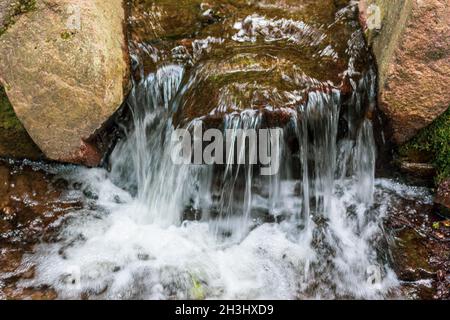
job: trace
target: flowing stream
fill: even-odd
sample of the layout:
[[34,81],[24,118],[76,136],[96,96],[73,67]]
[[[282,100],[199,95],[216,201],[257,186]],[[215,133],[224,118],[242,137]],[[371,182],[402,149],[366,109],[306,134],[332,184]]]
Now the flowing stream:
[[[144,58],[160,54],[157,42],[133,42],[134,63],[139,73],[127,102],[132,112],[132,124],[126,127],[126,137],[119,141],[110,157],[108,170],[67,167],[59,173],[75,187],[66,196],[85,197],[85,207],[60,218],[54,225],[59,229],[53,241],[42,243],[24,261],[35,265],[35,279],[23,281],[26,286],[48,285],[55,290],[60,298],[161,299],[260,299],[383,298],[394,296],[399,283],[391,267],[383,221],[386,215],[389,191],[402,189],[388,180],[375,180],[376,149],[372,120],[376,104],[376,75],[369,58],[359,67],[361,50],[365,50],[361,32],[355,25],[353,5],[333,11],[331,23],[315,28],[302,20],[273,18],[242,12],[244,16],[228,22],[232,31],[229,36],[216,37],[197,35],[190,53],[184,47],[174,44],[169,56],[161,54],[151,71],[144,70]],[[177,127],[189,128],[200,123],[236,133],[242,129],[281,128],[280,148],[276,156],[281,166],[275,175],[263,176],[256,165],[176,165],[171,160],[174,144],[170,137]],[[344,90],[338,80],[326,80],[308,73],[309,67],[328,70],[327,63],[334,64],[344,58],[343,82],[348,81],[350,89]],[[327,42],[328,30],[339,24],[351,29],[345,41]],[[210,84],[223,67],[220,62],[228,67],[216,95]],[[285,52],[300,48],[301,63]],[[266,82],[279,73],[283,83],[272,86]],[[237,50],[226,51],[227,42],[237,44]],[[237,153],[246,153],[245,143]],[[274,71],[272,63],[283,65]],[[235,76],[245,68],[244,77]],[[216,50],[223,59],[215,60]],[[258,52],[265,48],[267,55]]]

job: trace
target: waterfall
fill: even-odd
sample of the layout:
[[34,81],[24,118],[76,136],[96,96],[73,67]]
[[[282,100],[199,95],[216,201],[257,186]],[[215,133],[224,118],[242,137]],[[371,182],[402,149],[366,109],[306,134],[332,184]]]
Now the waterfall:
[[[59,242],[39,246],[36,253],[28,258],[36,267],[37,278],[31,281],[33,285],[50,284],[61,297],[76,298],[85,295],[91,298],[203,299],[208,298],[259,299],[340,298],[385,298],[398,283],[378,245],[383,235],[382,220],[384,212],[374,205],[375,163],[376,154],[371,119],[375,103],[375,73],[369,66],[358,82],[351,79],[351,94],[342,92],[341,87],[307,78],[302,69],[294,68],[280,78],[296,85],[298,79],[313,84],[303,89],[305,99],[296,99],[297,89],[287,93],[290,103],[276,110],[268,104],[261,108],[238,105],[228,85],[217,100],[210,99],[207,103],[216,103],[208,114],[191,119],[178,117],[179,112],[184,110],[186,97],[207,94],[199,89],[212,70],[167,60],[147,75],[141,70],[141,80],[135,83],[128,100],[133,120],[125,138],[118,143],[110,157],[110,170],[78,168],[65,175],[65,179],[78,183],[96,195],[88,200],[85,208],[60,221]],[[211,119],[220,119],[214,126],[231,139],[224,148],[234,150],[234,157],[252,156],[260,148],[254,144],[236,143],[235,138],[245,130],[261,130],[276,127],[283,133],[273,139],[280,145],[273,158],[281,165],[274,175],[261,175],[261,164],[247,163],[213,165],[198,163],[175,164],[171,158],[177,145],[171,137],[177,129],[183,128],[192,133],[197,126],[210,127]],[[264,22],[262,17],[253,17],[255,28],[263,28],[267,42],[287,40],[302,46],[305,41],[285,35],[273,38],[266,27],[271,24],[279,28],[293,25],[292,20]],[[302,32],[312,37],[311,46],[319,46],[327,38],[301,22],[288,32]],[[273,90],[274,101],[284,101],[280,91]],[[351,56],[348,73],[356,73]],[[239,33],[241,42],[247,41],[244,32]],[[248,41],[256,42],[256,32]],[[259,72],[258,66],[252,66],[252,72]],[[200,143],[194,133],[194,144]],[[283,121],[274,120],[276,113]]]
[[[214,203],[211,189],[214,167],[202,165],[175,165],[170,158],[173,147],[171,136],[175,128],[172,122],[173,112],[178,107],[173,105],[177,92],[185,92],[180,86],[184,71],[181,66],[169,65],[163,67],[135,87],[129,99],[129,103],[133,111],[133,129],[114,151],[111,157],[111,175],[116,184],[136,193],[137,202],[146,209],[142,219],[147,223],[157,223],[163,226],[179,225],[183,222],[184,211],[189,209],[202,213],[203,221],[211,221],[216,234],[238,234],[237,238],[242,239],[250,229],[252,217],[251,213],[254,206],[254,182],[261,178],[253,172],[258,169],[252,164],[234,165],[228,161],[216,179],[219,200]],[[298,154],[290,155],[284,138],[280,147],[285,151],[279,154],[279,162],[284,164],[283,170],[272,177],[269,193],[278,194],[281,182],[289,177],[296,160],[301,173],[299,195],[302,203],[299,210],[291,217],[301,224],[308,225],[312,216],[326,218],[330,212],[336,183],[350,177],[345,173],[337,173],[337,167],[344,166],[338,158],[338,145],[352,147],[341,152],[350,152],[343,161],[352,163],[351,173],[363,202],[370,206],[374,187],[375,147],[370,119],[363,119],[353,140],[349,137],[338,142],[338,132],[341,104],[339,90],[329,92],[313,91],[309,93],[307,102],[290,111],[290,122],[284,129],[286,138],[293,135],[297,138],[299,146]],[[225,115],[222,129],[231,131],[232,143],[229,147],[239,155],[245,154],[247,148],[256,146],[243,144],[236,150],[236,137],[239,130],[260,129],[265,121],[265,115],[258,111],[244,112]],[[194,120],[186,126],[191,129],[202,120]],[[359,96],[355,101],[361,101]]]
[[[41,247],[47,260],[38,262],[39,281],[50,282],[62,296],[72,297],[84,292],[94,296],[114,298],[196,298],[192,283],[201,284],[201,296],[230,298],[375,297],[385,294],[396,282],[391,270],[380,264],[376,246],[372,243],[380,234],[380,218],[371,207],[373,201],[375,149],[371,121],[365,117],[345,126],[355,126],[355,133],[339,137],[339,121],[344,111],[339,91],[310,92],[307,102],[290,111],[290,119],[283,130],[279,155],[281,166],[277,175],[260,176],[258,166],[248,164],[215,166],[185,164],[176,166],[169,157],[174,144],[169,137],[175,128],[171,118],[178,95],[184,93],[182,81],[183,67],[167,64],[136,85],[129,99],[133,112],[133,125],[126,137],[116,147],[111,157],[111,172],[106,174],[100,169],[80,169],[72,174],[72,179],[82,181],[98,194],[97,202],[108,214],[98,217],[98,210],[79,212],[73,223],[61,230],[62,243]],[[224,118],[222,130],[229,129],[235,135],[239,129],[264,127],[266,114],[256,111],[231,114]],[[74,288],[61,279],[73,265],[80,267],[80,288]],[[367,282],[369,271],[376,267],[383,279],[374,284]],[[295,137],[297,147],[292,147],[289,138]]]

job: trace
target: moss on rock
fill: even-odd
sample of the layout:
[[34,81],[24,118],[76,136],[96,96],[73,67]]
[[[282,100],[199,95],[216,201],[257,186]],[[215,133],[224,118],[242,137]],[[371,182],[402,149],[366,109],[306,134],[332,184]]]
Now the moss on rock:
[[17,117],[11,105],[3,87],[0,86],[0,157],[10,157],[36,159],[42,158],[42,153],[32,140],[23,126]]
[[7,130],[19,130],[23,129],[22,125],[16,116],[14,111],[6,95],[4,88],[0,86],[0,129]]
[[18,1],[13,1],[10,3],[10,7],[3,25],[0,25],[0,36],[4,34],[10,25],[14,24],[18,16],[36,9],[36,0],[16,0]]
[[435,165],[437,172],[436,182],[438,183],[450,177],[450,108],[430,126],[424,129],[412,140],[400,148],[400,154],[402,157],[413,158],[421,157],[426,159]]

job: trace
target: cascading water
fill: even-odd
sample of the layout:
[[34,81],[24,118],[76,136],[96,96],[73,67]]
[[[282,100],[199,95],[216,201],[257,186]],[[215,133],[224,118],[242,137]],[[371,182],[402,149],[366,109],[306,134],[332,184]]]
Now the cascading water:
[[[133,114],[133,126],[115,148],[110,158],[111,170],[81,168],[65,173],[65,178],[83,185],[84,191],[89,190],[90,198],[85,209],[75,212],[59,221],[60,230],[57,241],[41,245],[25,260],[36,265],[36,279],[23,285],[51,285],[62,298],[141,298],[164,299],[195,298],[275,299],[324,298],[379,298],[388,296],[398,283],[382,250],[382,208],[374,206],[375,145],[370,117],[374,107],[375,73],[369,68],[358,82],[352,80],[352,94],[345,97],[339,88],[328,83],[309,88],[305,99],[290,99],[294,103],[283,109],[274,111],[267,105],[263,108],[238,109],[230,94],[223,95],[208,116],[191,119],[183,126],[190,128],[199,123],[209,126],[208,117],[224,113],[219,129],[224,132],[228,129],[236,137],[238,130],[269,128],[273,112],[282,112],[284,119],[278,125],[283,131],[278,158],[280,169],[276,175],[259,176],[260,167],[250,164],[214,166],[210,165],[174,164],[171,158],[174,146],[171,136],[178,125],[176,114],[185,108],[184,100],[204,79],[189,75],[188,65],[166,61],[135,85],[128,102]],[[292,21],[266,22],[262,17],[254,17],[253,28],[264,28],[271,23],[280,28],[285,25],[293,25]],[[248,28],[234,36],[234,41],[254,41],[256,34],[269,35],[261,31],[248,38],[245,33]],[[296,23],[293,30],[303,36],[315,36],[304,24]],[[307,40],[279,35],[269,41],[289,39],[297,44]],[[237,151],[237,155],[256,151],[244,144]],[[292,69],[291,79],[306,78],[303,72]],[[310,43],[313,47],[324,39],[320,36]],[[274,100],[282,94],[275,90]],[[352,61],[347,72],[352,73]],[[289,98],[297,91],[290,91]]]

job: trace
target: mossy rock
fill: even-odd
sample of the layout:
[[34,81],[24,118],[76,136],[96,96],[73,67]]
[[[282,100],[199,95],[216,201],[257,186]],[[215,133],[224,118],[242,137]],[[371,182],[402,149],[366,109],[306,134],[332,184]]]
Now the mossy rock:
[[[257,12],[268,18],[281,17],[288,19],[302,20],[307,23],[314,23],[318,26],[334,19],[334,12],[349,2],[345,0],[320,0],[285,0],[281,2],[277,0],[213,0],[209,1],[197,0],[133,0],[128,2],[130,7],[130,12],[132,17],[129,21],[132,39],[142,42],[152,42],[160,40],[177,39],[194,36],[204,32],[212,36],[218,36],[232,31],[232,23],[222,24],[218,22],[229,21],[234,22]],[[211,11],[211,15],[205,15],[206,11]],[[220,29],[213,26],[220,24]]]
[[42,153],[29,136],[27,132],[17,117],[10,103],[3,87],[0,86],[0,157],[28,158],[29,159],[36,160],[43,157]]
[[[230,39],[237,33],[236,23],[241,23],[248,17],[257,15],[268,20],[282,20],[288,24],[288,21],[303,22],[306,29],[310,28],[312,35],[304,34],[304,41],[298,45],[303,50],[307,50],[308,37],[322,35],[328,37],[323,41],[324,49],[328,45],[345,56],[345,51],[351,30],[345,27],[343,20],[336,21],[336,13],[349,1],[325,0],[320,1],[314,0],[216,0],[209,1],[195,0],[182,0],[178,1],[166,0],[133,0],[129,2],[130,17],[128,21],[128,27],[132,49],[138,52],[142,51],[141,58],[146,56],[143,44],[149,44],[152,48],[153,53],[157,55],[158,59],[149,58],[142,61],[145,72],[154,72],[156,68],[155,61],[169,61],[173,48],[184,45],[189,51],[192,43],[209,38],[224,40],[221,47],[231,47],[237,44]],[[255,45],[261,44],[260,38]],[[326,27],[332,25],[332,30]],[[261,51],[266,50],[262,46]],[[244,47],[246,43],[241,43]]]
[[[16,115],[7,96],[4,88],[0,85],[0,157],[27,158],[35,160],[39,159],[43,157],[42,153],[30,137]],[[16,22],[19,16],[36,9],[36,0],[9,0],[3,1],[0,5],[1,14],[0,15],[0,37]]]
[[18,17],[23,14],[31,11],[36,9],[36,0],[8,0],[3,2],[0,6],[0,10],[4,11],[0,15],[0,36],[5,33],[9,26],[15,23]]
[[[216,48],[215,52],[210,54],[207,60],[200,63],[193,72],[195,85],[191,85],[181,101],[181,106],[176,115],[175,121],[176,125],[184,125],[196,118],[203,118],[207,115],[208,121],[223,117],[227,114],[248,109],[259,110],[272,110],[271,118],[279,115],[279,112],[286,113],[290,109],[294,110],[299,102],[305,102],[309,91],[314,90],[331,90],[332,88],[329,83],[334,82],[337,88],[342,80],[337,75],[342,72],[334,62],[328,63],[323,60],[321,66],[313,65],[312,55],[293,50],[287,46],[282,50],[275,46],[269,45],[263,46],[264,50],[259,46],[251,47],[247,45],[241,48],[237,46],[224,48]],[[285,120],[278,124],[283,127],[288,118],[281,118]],[[302,79],[298,79],[298,75],[305,75]]]
[[[177,8],[164,0],[140,1],[140,6],[135,5],[132,9],[131,42],[148,42],[158,58],[152,57],[148,64],[144,60],[144,72],[154,72],[160,62],[182,64],[186,66],[184,83],[190,83],[175,110],[174,125],[183,126],[195,119],[202,119],[206,123],[218,123],[228,114],[250,110],[263,114],[263,118],[274,125],[283,126],[292,110],[306,102],[311,92],[330,92],[335,89],[341,91],[343,102],[354,88],[349,83],[358,83],[372,63],[371,56],[364,42],[364,37],[357,21],[356,12],[350,8],[340,10],[347,1],[277,0],[232,0],[204,2],[183,0]],[[146,24],[162,26],[157,38],[150,32],[144,32]],[[154,11],[148,16],[133,16],[142,6],[147,7],[146,12]],[[211,18],[205,22],[205,16]],[[349,73],[350,64],[353,72]],[[141,34],[148,35],[144,39]],[[176,16],[176,21],[170,18]]]
[[419,134],[412,140],[400,148],[399,153],[401,157],[416,160],[418,158],[434,164],[437,170],[436,182],[438,183],[450,177],[450,107],[443,115],[436,120],[433,124],[419,132]]

